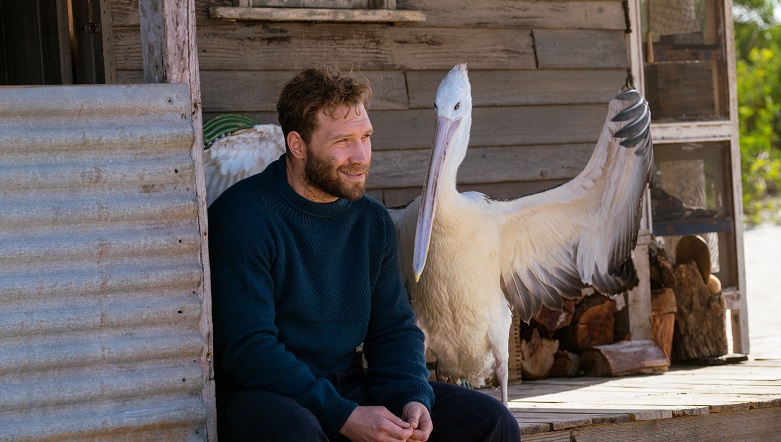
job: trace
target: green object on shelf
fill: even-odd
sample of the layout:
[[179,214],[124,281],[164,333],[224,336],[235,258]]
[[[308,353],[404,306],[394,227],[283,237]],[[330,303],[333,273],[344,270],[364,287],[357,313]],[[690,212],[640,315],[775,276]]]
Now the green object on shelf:
[[203,124],[204,146],[208,147],[215,140],[223,136],[234,132],[241,129],[247,129],[261,123],[249,117],[236,114],[223,114],[212,118]]

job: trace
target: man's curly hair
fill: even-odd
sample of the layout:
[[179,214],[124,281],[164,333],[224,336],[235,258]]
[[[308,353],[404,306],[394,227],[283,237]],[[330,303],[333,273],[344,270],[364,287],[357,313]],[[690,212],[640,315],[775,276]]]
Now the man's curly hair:
[[317,128],[317,115],[322,109],[328,116],[339,107],[347,104],[351,109],[360,104],[367,106],[372,93],[371,89],[366,78],[357,78],[349,74],[342,74],[337,68],[327,69],[308,68],[300,72],[283,87],[277,105],[278,117],[285,139],[290,132],[295,131],[299,133],[305,143],[309,143],[313,133]]

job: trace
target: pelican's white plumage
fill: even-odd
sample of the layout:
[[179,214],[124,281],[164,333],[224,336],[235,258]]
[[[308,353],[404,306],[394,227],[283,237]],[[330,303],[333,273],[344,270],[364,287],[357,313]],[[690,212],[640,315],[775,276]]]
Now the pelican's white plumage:
[[236,131],[224,137],[217,139],[204,152],[204,161],[206,184],[207,202],[209,206],[223,192],[229,187],[240,180],[261,172],[266,168],[268,164],[279,158],[285,151],[284,135],[280,126],[272,124],[263,124]]
[[459,65],[450,71],[440,85],[436,96],[437,122],[429,169],[422,195],[405,208],[390,211],[398,233],[400,265],[418,322],[426,335],[427,346],[436,357],[440,372],[480,387],[489,376],[499,384],[506,404],[508,341],[512,304],[526,323],[540,311],[542,305],[555,309],[561,309],[563,297],[579,296],[581,288],[592,285],[605,294],[621,293],[638,284],[630,254],[636,243],[643,194],[651,177],[652,155],[650,136],[650,114],[645,99],[635,90],[624,90],[609,104],[606,121],[592,157],[578,176],[562,186],[537,194],[509,201],[499,201],[477,192],[459,193],[456,188],[456,171],[466,155],[471,125],[472,100],[466,65]]

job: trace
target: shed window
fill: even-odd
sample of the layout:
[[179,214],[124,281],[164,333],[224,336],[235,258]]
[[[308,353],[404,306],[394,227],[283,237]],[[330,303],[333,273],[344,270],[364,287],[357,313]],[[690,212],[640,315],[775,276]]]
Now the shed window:
[[235,7],[209,7],[210,18],[237,21],[295,21],[318,22],[358,22],[371,23],[418,22],[425,21],[425,16],[421,11],[403,10],[396,9],[396,0],[235,0]]

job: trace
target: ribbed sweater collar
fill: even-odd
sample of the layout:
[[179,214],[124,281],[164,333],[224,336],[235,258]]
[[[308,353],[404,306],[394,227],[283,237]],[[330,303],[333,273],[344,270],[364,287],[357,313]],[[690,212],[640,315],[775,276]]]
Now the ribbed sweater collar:
[[271,164],[273,168],[275,187],[284,200],[293,208],[307,214],[318,217],[327,218],[336,216],[344,212],[353,202],[344,198],[339,198],[335,201],[327,203],[318,203],[308,200],[297,193],[290,185],[287,178],[285,158],[285,153],[278,160]]

